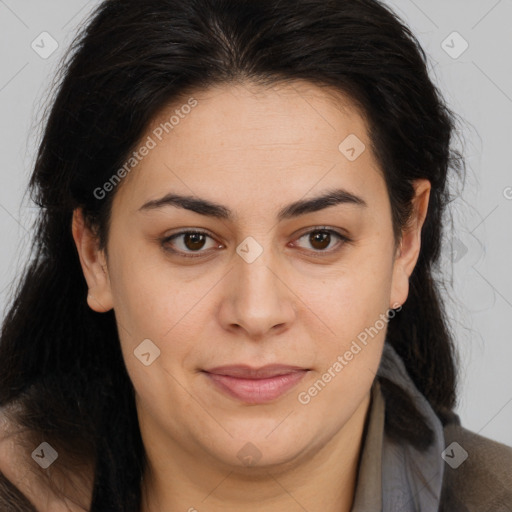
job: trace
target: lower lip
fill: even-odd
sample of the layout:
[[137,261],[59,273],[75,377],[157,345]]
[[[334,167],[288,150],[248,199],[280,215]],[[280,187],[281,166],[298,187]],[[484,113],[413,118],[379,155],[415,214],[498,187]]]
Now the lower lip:
[[303,370],[264,379],[247,379],[204,372],[222,392],[245,403],[258,404],[269,402],[278,398],[297,385],[307,372],[307,370]]

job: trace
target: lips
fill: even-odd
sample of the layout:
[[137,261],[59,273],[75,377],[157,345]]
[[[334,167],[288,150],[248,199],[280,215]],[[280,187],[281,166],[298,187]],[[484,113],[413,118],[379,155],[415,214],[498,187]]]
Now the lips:
[[273,364],[272,365],[268,365],[258,368],[253,368],[247,365],[233,365],[221,366],[205,370],[209,373],[234,377],[252,379],[260,379],[289,374],[296,371],[306,370],[304,368],[296,366]]
[[281,365],[268,365],[257,369],[246,365],[231,365],[212,368],[203,372],[215,386],[217,390],[230,397],[249,404],[260,404],[275,400],[297,385],[309,370],[297,366]]

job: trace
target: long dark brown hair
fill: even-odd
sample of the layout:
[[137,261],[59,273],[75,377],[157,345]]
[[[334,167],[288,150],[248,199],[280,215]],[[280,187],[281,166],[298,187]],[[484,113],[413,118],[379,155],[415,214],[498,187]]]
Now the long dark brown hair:
[[[445,207],[451,199],[446,180],[451,169],[460,177],[466,168],[461,153],[452,147],[455,119],[428,75],[427,57],[416,38],[394,12],[376,0],[103,0],[74,41],[59,76],[59,82],[46,122],[29,187],[31,198],[40,208],[30,261],[26,265],[4,320],[0,344],[0,406],[5,406],[16,425],[30,433],[33,448],[43,439],[64,455],[54,465],[91,460],[95,468],[91,511],[138,512],[145,457],[136,414],[133,387],[124,365],[113,311],[101,314],[92,311],[86,303],[87,288],[71,233],[73,209],[82,208],[88,225],[97,231],[101,247],[106,248],[112,200],[116,189],[101,200],[92,192],[110,179],[134,149],[154,116],[168,103],[209,86],[247,80],[263,86],[297,79],[335,88],[349,96],[368,119],[372,148],[383,170],[391,203],[394,231],[397,238],[411,213],[412,181],[424,177],[432,183],[429,207],[421,238],[421,254],[410,280],[410,294],[401,311],[389,322],[386,340],[397,350],[414,382],[444,423],[456,404],[456,369],[452,339],[440,293],[440,281],[435,277],[440,254]],[[429,436],[429,429],[414,412],[400,388],[383,381],[385,397],[400,414],[387,414],[386,427],[391,435],[408,435],[411,443],[421,446]],[[403,427],[406,421],[417,423],[416,435]]]

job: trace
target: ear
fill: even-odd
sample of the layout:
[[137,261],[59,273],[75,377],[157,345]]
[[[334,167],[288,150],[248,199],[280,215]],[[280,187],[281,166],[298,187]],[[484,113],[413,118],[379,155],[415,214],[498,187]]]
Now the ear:
[[89,290],[87,301],[90,308],[97,312],[106,312],[113,308],[113,304],[106,257],[103,251],[99,250],[99,241],[96,234],[91,231],[84,221],[82,209],[78,208],[73,211],[72,228],[72,233],[79,256],[81,265]]
[[430,181],[425,179],[418,179],[413,182],[413,186],[415,190],[415,194],[412,200],[412,212],[409,221],[402,231],[402,236],[400,244],[395,257],[393,272],[390,302],[390,307],[395,308],[405,302],[408,296],[409,290],[409,278],[413,271],[419,256],[421,245],[421,232],[427,213],[431,187]]

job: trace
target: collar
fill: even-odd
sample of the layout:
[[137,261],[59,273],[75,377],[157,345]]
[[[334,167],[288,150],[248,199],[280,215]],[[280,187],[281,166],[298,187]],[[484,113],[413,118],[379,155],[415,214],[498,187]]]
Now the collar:
[[[391,345],[386,341],[378,371],[371,390],[371,400],[366,422],[354,500],[351,512],[437,512],[439,508],[444,470],[443,460],[441,456],[445,443],[443,429],[441,422],[426,399],[417,388],[408,374],[402,360]],[[404,441],[397,444],[386,435],[385,422],[386,406],[378,376],[385,377],[401,387],[409,394],[418,410],[423,416],[434,433],[434,441],[423,453]]]

